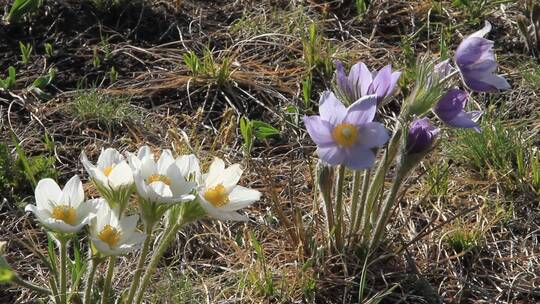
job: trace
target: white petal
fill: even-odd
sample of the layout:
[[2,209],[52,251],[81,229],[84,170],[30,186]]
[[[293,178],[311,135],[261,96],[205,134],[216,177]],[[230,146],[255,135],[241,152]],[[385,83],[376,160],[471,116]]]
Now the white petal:
[[189,193],[194,188],[195,184],[191,182],[186,181],[179,167],[175,163],[168,168],[166,175],[170,178],[171,182],[171,189],[172,193],[176,196]]
[[216,185],[220,183],[222,183],[222,173],[223,173],[225,169],[225,165],[223,161],[219,158],[216,157],[211,164],[208,173],[206,177],[205,186],[208,188],[214,187]]
[[132,215],[122,218],[119,223],[119,227],[122,233],[122,234],[127,236],[134,232],[137,226],[138,221],[140,216],[136,215]]
[[140,173],[143,178],[144,179],[145,179],[154,174],[158,174],[157,167],[157,166],[153,158],[145,157],[142,161],[140,169]]
[[142,175],[140,170],[134,174],[134,179],[138,195],[145,199],[150,199],[148,191],[149,193],[148,187]]
[[171,151],[167,149],[163,150],[158,161],[157,166],[157,172],[160,174],[166,174],[168,168],[175,162],[173,157]]
[[66,184],[62,192],[62,196],[60,204],[66,204],[76,209],[80,203],[84,201],[84,192],[82,184],[78,175],[74,175]]
[[138,151],[137,156],[139,159],[143,159],[144,158],[149,157],[153,159],[154,159],[154,156],[150,147],[146,145],[141,147],[140,148]]
[[131,245],[136,247],[140,247],[141,243],[146,239],[147,235],[143,233],[137,232],[133,232],[126,240],[124,244],[127,245]]
[[189,154],[191,155],[182,155],[178,157],[175,161],[175,162],[179,168],[183,176],[187,179],[191,176],[197,181],[200,177],[200,164],[198,158],[193,154]]
[[220,208],[227,211],[234,211],[248,206],[261,199],[261,194],[259,191],[240,186],[236,186],[229,195],[229,203]]
[[108,177],[109,183],[112,189],[117,190],[122,187],[130,186],[134,182],[132,170],[129,166],[126,161],[122,161],[113,168]]
[[101,170],[103,170],[108,167],[112,167],[119,162],[124,160],[124,158],[116,149],[112,148],[107,148],[106,150],[102,151],[98,159],[97,163],[97,167]]
[[39,181],[36,187],[35,191],[35,195],[36,203],[39,209],[52,210],[52,205],[57,204],[62,196],[62,191],[58,185],[55,181],[49,178],[46,178]]
[[149,189],[150,191],[155,193],[160,198],[172,198],[173,196],[172,192],[169,186],[168,186],[164,183],[160,181],[155,181],[157,182],[154,182],[149,185]]
[[111,249],[109,245],[106,243],[97,238],[94,237],[90,237],[91,240],[98,251],[106,256],[117,255],[115,251]]
[[222,181],[223,185],[227,190],[228,191],[232,190],[236,185],[240,179],[241,175],[242,175],[243,171],[240,165],[238,164],[234,164],[225,169],[222,175]]

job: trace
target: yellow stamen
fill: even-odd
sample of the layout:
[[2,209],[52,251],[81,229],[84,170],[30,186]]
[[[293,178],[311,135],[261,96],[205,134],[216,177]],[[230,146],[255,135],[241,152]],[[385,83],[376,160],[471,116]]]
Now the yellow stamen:
[[213,206],[218,208],[223,206],[229,203],[228,193],[227,193],[225,188],[222,184],[218,184],[218,185],[212,188],[207,189],[204,194],[204,198],[213,205]]
[[104,174],[107,178],[110,175],[113,169],[113,168],[114,167],[110,166],[103,169],[103,171]]
[[58,205],[53,208],[52,213],[52,218],[57,219],[55,220],[60,220],[70,225],[75,225],[76,221],[76,210],[72,207],[68,205]]
[[120,232],[115,228],[107,224],[104,227],[98,235],[98,239],[106,243],[110,246],[112,247],[116,245],[119,242],[120,238]]
[[171,179],[164,175],[156,174],[152,175],[147,178],[147,183],[150,184],[158,181],[162,182],[168,186],[170,186],[172,182]]
[[358,129],[353,124],[343,123],[338,125],[333,129],[332,134],[333,138],[338,145],[344,148],[350,147],[356,143],[358,139]]

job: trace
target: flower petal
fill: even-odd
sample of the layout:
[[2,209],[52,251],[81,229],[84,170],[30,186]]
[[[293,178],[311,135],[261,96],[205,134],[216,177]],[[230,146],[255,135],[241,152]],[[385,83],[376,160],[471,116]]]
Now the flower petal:
[[110,185],[112,189],[117,190],[122,187],[124,187],[132,185],[134,181],[132,171],[130,167],[126,161],[122,161],[114,167],[108,176],[108,180]]
[[320,101],[319,110],[321,118],[326,121],[333,125],[342,122],[344,117],[346,113],[346,109],[344,105],[339,101],[333,93],[329,91],[325,91],[321,96]]
[[345,122],[356,125],[366,124],[367,123],[372,122],[375,116],[377,108],[377,95],[369,95],[361,98],[352,104],[346,111],[346,115],[344,119]]
[[78,175],[74,175],[66,184],[62,192],[62,197],[59,204],[64,204],[69,205],[74,208],[77,209],[80,203],[84,201],[84,192],[82,184]]
[[58,185],[52,178],[46,178],[39,181],[35,189],[35,196],[36,204],[39,209],[52,210],[52,205],[58,204],[62,196],[62,191]]
[[364,146],[368,148],[381,147],[386,144],[389,139],[389,134],[385,127],[381,123],[375,122],[372,122],[359,126],[359,144]]
[[459,113],[456,117],[451,120],[447,122],[447,124],[453,127],[462,128],[473,128],[475,131],[480,132],[479,124],[475,121],[481,116],[482,112],[478,111],[472,111],[470,112],[463,112]]
[[166,174],[167,170],[175,161],[170,150],[168,149],[164,149],[166,150],[163,150],[157,163],[157,172],[160,174]]
[[240,165],[241,164],[233,164],[224,170],[223,175],[223,185],[228,191],[232,189],[235,185],[236,186],[240,179],[243,172],[243,170]]
[[205,181],[205,187],[210,188],[215,186],[223,181],[223,177],[222,176],[225,169],[225,163],[221,159],[216,157],[211,164]]
[[235,211],[248,206],[261,199],[261,194],[259,191],[251,189],[241,186],[236,186],[228,196],[230,202],[219,208],[226,211]]
[[304,116],[303,120],[306,127],[308,133],[315,144],[320,145],[326,145],[333,144],[334,140],[332,134],[333,127],[328,121],[322,120],[320,116],[315,115],[313,116]]
[[124,160],[124,158],[116,149],[112,148],[108,148],[101,152],[97,162],[97,166],[100,170],[104,171],[103,170],[108,167],[112,167],[116,164],[123,160]]
[[325,146],[319,146],[317,149],[317,153],[320,159],[325,162],[331,165],[338,165],[342,163],[343,162],[345,158],[345,154],[343,150],[344,149],[342,149],[336,145],[329,145]]
[[354,170],[367,169],[373,167],[375,159],[375,155],[372,150],[362,145],[357,145],[345,150],[346,156],[344,163],[347,167]]

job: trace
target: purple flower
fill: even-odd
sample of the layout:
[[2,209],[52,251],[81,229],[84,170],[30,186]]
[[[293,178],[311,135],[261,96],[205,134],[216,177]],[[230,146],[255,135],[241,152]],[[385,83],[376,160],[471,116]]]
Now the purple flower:
[[471,128],[480,133],[480,129],[477,123],[477,121],[483,113],[480,111],[475,111],[465,112],[464,109],[468,99],[468,93],[459,89],[453,88],[448,91],[435,106],[434,111],[440,119],[450,126],[461,128]]
[[434,74],[438,76],[436,77],[440,80],[443,79],[455,71],[455,69],[451,64],[449,59],[448,59],[439,63],[434,66]]
[[377,96],[373,95],[362,97],[347,108],[329,91],[325,91],[321,96],[319,109],[320,115],[304,116],[304,122],[311,138],[317,145],[317,153],[321,160],[331,165],[343,164],[352,169],[366,169],[373,166],[375,158],[373,148],[383,146],[388,140],[389,136],[387,131],[381,123],[373,122],[376,112]]
[[440,130],[431,125],[428,118],[424,118],[422,119],[415,119],[411,124],[408,131],[408,135],[406,148],[408,153],[420,153],[426,151],[430,149]]
[[486,21],[484,28],[474,33],[463,40],[457,49],[454,60],[459,69],[465,84],[471,89],[478,92],[495,92],[502,90],[509,89],[510,86],[504,77],[494,74],[497,68],[497,64],[493,50],[494,42],[483,38],[491,29],[491,24]]
[[370,95],[376,95],[378,105],[382,102],[384,98],[392,94],[395,88],[397,82],[402,72],[392,72],[391,64],[384,67],[377,72],[371,72],[364,63],[360,62],[352,66],[348,75],[347,76],[343,64],[337,60],[335,62],[336,68],[336,83],[338,88],[344,97],[351,103],[355,102],[362,97]]

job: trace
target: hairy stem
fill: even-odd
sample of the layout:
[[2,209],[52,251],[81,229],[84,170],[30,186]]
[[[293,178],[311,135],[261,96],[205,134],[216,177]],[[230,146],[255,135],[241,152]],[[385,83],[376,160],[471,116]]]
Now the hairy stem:
[[114,267],[116,260],[116,256],[110,256],[109,258],[109,262],[106,274],[106,277],[105,282],[103,288],[103,292],[101,300],[101,304],[107,304],[110,296],[110,291],[112,288],[111,284],[113,275],[114,273]]
[[34,291],[41,294],[49,295],[53,294],[51,290],[33,283],[25,280],[21,278],[17,275],[16,274],[13,278],[12,283],[26,288]]
[[343,246],[342,232],[343,216],[343,197],[345,173],[345,166],[340,165],[338,173],[336,191],[336,204],[335,202],[336,210],[336,221],[334,230],[336,243],[336,246],[340,251]]
[[362,228],[365,222],[364,218],[367,213],[366,208],[366,201],[367,193],[369,189],[369,186],[371,174],[371,169],[367,169],[364,173],[363,179],[362,182],[362,187],[360,201],[359,200],[360,205],[358,209],[358,213],[356,217],[356,220],[353,227],[353,233],[357,234],[359,230],[360,231],[363,231]]
[[354,232],[354,228],[356,224],[357,218],[357,214],[358,204],[360,197],[359,197],[361,177],[361,171],[357,170],[354,172],[353,179],[352,197],[351,210],[351,218],[349,230],[348,242],[348,246],[352,248],[351,243],[353,236]]
[[176,235],[177,231],[182,227],[184,223],[179,221],[172,225],[164,232],[163,237],[158,246],[157,250],[155,250],[152,256],[149,264],[146,269],[139,289],[137,294],[136,299],[133,303],[141,303],[146,289],[150,281],[151,277],[155,271],[157,267],[159,261],[172,241]]
[[89,267],[90,271],[89,271],[85,286],[84,299],[84,304],[90,304],[91,302],[92,287],[96,270],[99,263],[95,258],[91,258]]
[[146,234],[147,235],[145,240],[143,246],[134,277],[131,285],[126,303],[132,303],[134,297],[140,282],[140,280],[146,259],[148,255],[150,247],[152,241],[153,225],[147,225]]
[[67,304],[67,240],[63,237],[61,237],[59,241],[60,249],[60,302],[63,304]]

